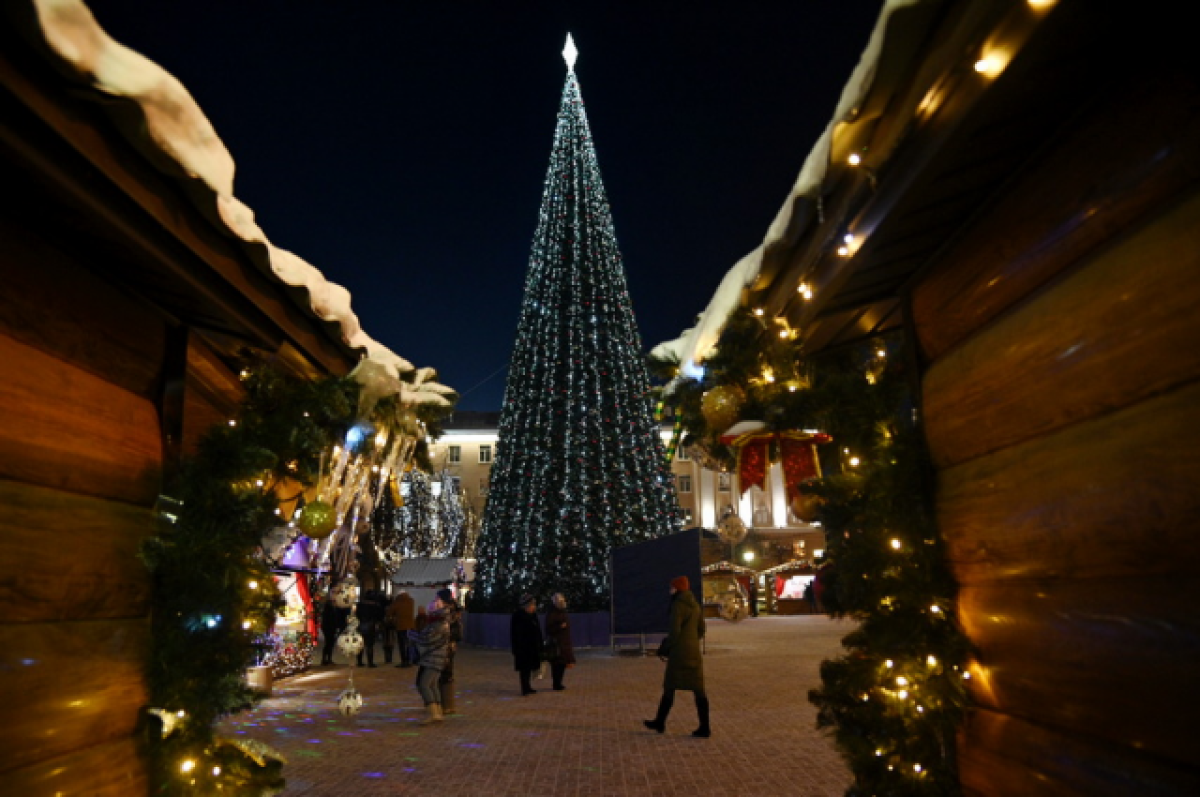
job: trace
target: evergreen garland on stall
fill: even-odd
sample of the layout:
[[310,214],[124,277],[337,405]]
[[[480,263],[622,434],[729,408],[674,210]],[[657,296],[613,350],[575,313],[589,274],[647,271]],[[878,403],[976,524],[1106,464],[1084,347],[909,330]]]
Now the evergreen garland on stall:
[[835,444],[820,449],[824,478],[806,488],[821,498],[820,518],[827,534],[826,553],[836,575],[832,583],[834,615],[854,619],[859,627],[844,638],[845,655],[821,664],[822,687],[810,691],[809,700],[818,707],[818,727],[829,728],[856,778],[847,795],[953,795],[959,793],[955,745],[968,702],[964,682],[971,648],[956,619],[956,587],[932,512],[932,468],[917,424],[902,340],[882,337],[857,347],[805,358],[791,338],[775,335],[750,311],[736,311],[698,379],[679,377],[675,363],[654,362],[658,376],[673,376],[662,397],[682,418],[688,444],[696,446],[715,463],[732,463],[733,455],[717,439],[723,429],[710,429],[701,407],[704,394],[721,386],[737,386],[746,397],[739,419],[765,421],[769,430],[818,429],[831,435]]
[[148,668],[150,703],[147,740],[157,795],[261,795],[278,793],[283,787],[282,757],[259,742],[216,737],[213,726],[223,717],[254,705],[263,696],[245,684],[244,673],[263,655],[263,634],[273,621],[280,602],[270,570],[259,553],[264,532],[279,523],[277,486],[316,483],[322,451],[343,437],[354,417],[359,385],[349,378],[330,378],[313,382],[291,378],[262,366],[242,373],[247,394],[236,417],[206,433],[194,456],[185,461],[171,497],[160,502],[164,531],[144,544],[142,556],[153,575],[152,647]]

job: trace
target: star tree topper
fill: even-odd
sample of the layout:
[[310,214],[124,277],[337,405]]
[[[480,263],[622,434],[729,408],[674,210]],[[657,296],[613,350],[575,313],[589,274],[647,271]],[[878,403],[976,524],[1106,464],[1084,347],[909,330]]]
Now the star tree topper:
[[573,41],[572,36],[568,33],[564,49],[562,54],[570,72],[574,72],[574,66],[578,55],[578,51]]

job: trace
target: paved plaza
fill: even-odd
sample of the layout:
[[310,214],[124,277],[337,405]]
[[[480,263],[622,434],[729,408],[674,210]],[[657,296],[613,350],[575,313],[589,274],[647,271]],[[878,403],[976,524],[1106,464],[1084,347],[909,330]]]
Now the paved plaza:
[[337,696],[346,687],[350,670],[344,666],[319,668],[277,684],[273,695],[256,710],[228,720],[220,732],[264,740],[288,757],[286,795],[371,797],[379,795],[534,797],[557,795],[763,796],[842,795],[851,776],[827,737],[815,729],[815,709],[806,700],[807,691],[818,684],[818,662],[837,653],[840,638],[851,629],[850,623],[819,616],[753,618],[736,624],[710,619],[704,669],[712,708],[712,739],[692,738],[697,718],[690,693],[679,693],[664,736],[644,729],[642,719],[652,717],[660,694],[664,665],[655,657],[585,649],[566,677],[566,691],[552,692],[548,681],[534,681],[538,694],[522,698],[508,652],[463,647],[458,656],[459,715],[439,725],[418,726],[425,712],[413,685],[415,670],[380,664],[376,669],[354,669],[354,679],[366,702],[358,716],[346,719],[337,712]]

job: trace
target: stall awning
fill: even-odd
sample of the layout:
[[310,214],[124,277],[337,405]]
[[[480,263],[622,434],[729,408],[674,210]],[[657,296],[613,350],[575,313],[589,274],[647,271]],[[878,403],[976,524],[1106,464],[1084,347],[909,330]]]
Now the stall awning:
[[444,586],[455,581],[455,574],[460,561],[456,558],[412,557],[402,560],[398,569],[392,576],[392,582],[397,585],[414,586]]
[[795,559],[762,571],[763,574],[772,575],[788,572],[812,572],[813,568],[809,559]]
[[740,566],[728,561],[721,561],[701,568],[702,574],[723,573],[731,572],[738,574],[745,574],[752,575],[756,573],[755,569]]

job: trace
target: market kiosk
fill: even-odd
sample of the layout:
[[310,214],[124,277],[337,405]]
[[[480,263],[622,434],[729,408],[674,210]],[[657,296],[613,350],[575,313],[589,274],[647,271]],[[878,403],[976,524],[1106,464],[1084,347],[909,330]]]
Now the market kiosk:
[[768,579],[768,611],[780,615],[791,615],[810,614],[814,612],[813,604],[805,598],[805,590],[814,579],[816,572],[809,559],[796,559],[765,570],[760,573]]

